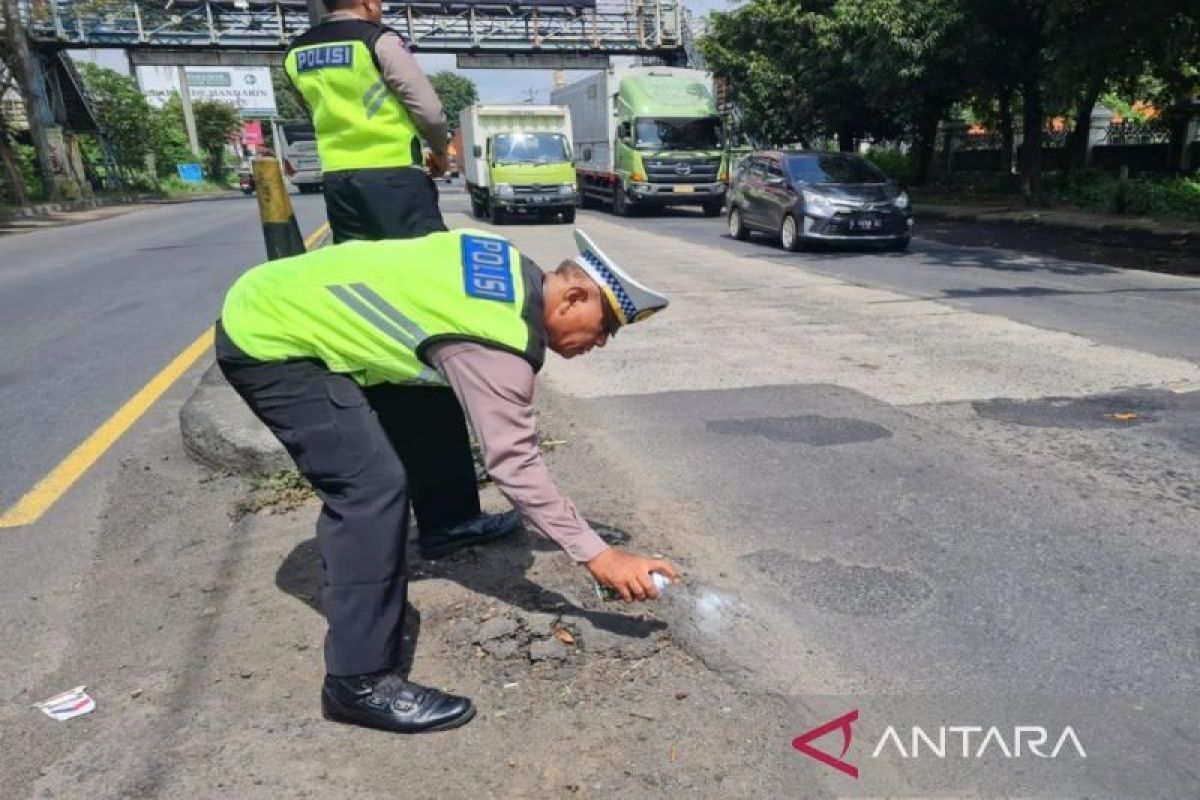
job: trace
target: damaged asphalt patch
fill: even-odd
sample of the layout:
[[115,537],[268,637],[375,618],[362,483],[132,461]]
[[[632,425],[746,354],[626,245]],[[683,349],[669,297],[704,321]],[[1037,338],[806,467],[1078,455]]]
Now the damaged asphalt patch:
[[814,415],[802,415],[789,417],[769,417],[707,421],[706,428],[711,432],[728,435],[749,436],[758,436],[774,441],[805,444],[812,446],[831,446],[858,443],[891,437],[892,432],[882,426],[862,419],[829,417]]

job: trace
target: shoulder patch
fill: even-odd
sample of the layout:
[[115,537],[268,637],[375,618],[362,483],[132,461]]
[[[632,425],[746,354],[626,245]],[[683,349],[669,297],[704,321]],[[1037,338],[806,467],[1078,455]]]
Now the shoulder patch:
[[296,51],[296,67],[298,72],[305,72],[327,68],[347,68],[353,66],[353,47],[349,44],[335,44],[331,45],[317,46]]
[[515,292],[510,259],[509,243],[503,239],[475,236],[465,233],[461,238],[461,246],[464,289],[467,295],[477,298],[505,302],[514,302]]

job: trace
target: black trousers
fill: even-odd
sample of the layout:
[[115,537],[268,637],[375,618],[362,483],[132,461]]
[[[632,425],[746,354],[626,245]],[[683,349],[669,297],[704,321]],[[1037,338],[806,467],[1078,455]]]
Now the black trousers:
[[324,173],[323,180],[327,215],[335,244],[350,240],[411,239],[447,229],[438,206],[438,191],[433,181],[421,168],[411,167],[352,170]]
[[[363,391],[350,377],[330,372],[320,361],[303,359],[267,363],[249,357],[231,342],[218,322],[216,329],[216,356],[222,372],[260,420],[271,429],[324,502],[317,524],[317,539],[323,565],[322,604],[328,625],[325,647],[326,671],[333,675],[353,675],[393,668],[397,662],[407,596],[406,552],[410,495],[420,522],[423,507],[442,515],[456,503],[463,503],[459,516],[466,519],[480,513],[473,476],[469,495],[446,477],[446,455],[459,453],[466,435],[461,413],[450,415],[445,400],[458,404],[450,390],[432,387],[393,387],[399,391]],[[443,495],[442,491],[459,491],[459,495]],[[381,414],[376,402],[388,410]]]

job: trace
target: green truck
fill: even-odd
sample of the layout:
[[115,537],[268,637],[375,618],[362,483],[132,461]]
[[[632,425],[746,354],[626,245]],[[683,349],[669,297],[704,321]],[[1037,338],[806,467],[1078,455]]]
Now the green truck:
[[614,68],[587,77],[552,93],[552,102],[570,108],[581,205],[608,204],[617,215],[626,215],[639,207],[700,206],[707,216],[720,215],[728,186],[728,166],[724,157],[722,123],[713,97],[711,76],[702,71],[671,67]]
[[574,221],[577,195],[576,174],[571,158],[571,121],[569,111],[561,106],[511,105],[476,105],[463,109],[460,116],[461,150],[457,157],[463,169],[474,215],[498,224],[511,216],[560,218],[568,224]]

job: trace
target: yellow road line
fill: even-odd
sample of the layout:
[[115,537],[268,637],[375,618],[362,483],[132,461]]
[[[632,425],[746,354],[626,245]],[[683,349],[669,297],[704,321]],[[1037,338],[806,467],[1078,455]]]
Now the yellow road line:
[[309,250],[313,249],[314,244],[318,241],[330,231],[330,227],[328,222],[325,222],[304,240],[305,249]]
[[[212,348],[214,328],[210,326],[194,341],[146,384],[106,421],[90,435],[0,517],[0,529],[18,527],[34,523],[134,424],[201,355]],[[311,249],[330,229],[326,221],[305,240],[306,248]]]
[[16,503],[0,517],[0,528],[18,527],[35,522],[106,452],[201,355],[212,348],[214,328],[210,327],[156,375]]

